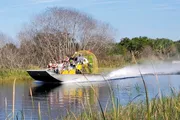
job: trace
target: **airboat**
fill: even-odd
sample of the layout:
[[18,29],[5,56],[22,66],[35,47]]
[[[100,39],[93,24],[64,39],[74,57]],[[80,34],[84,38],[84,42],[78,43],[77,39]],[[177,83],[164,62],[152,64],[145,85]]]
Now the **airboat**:
[[[28,74],[35,80],[38,81],[47,82],[45,83],[63,82],[67,82],[65,83],[72,82],[86,82],[90,80],[91,82],[94,81],[98,81],[106,79],[102,76],[103,75],[98,74],[98,64],[96,56],[92,53],[93,52],[82,50],[84,51],[80,51],[76,52],[76,54],[80,54],[88,60],[90,65],[85,67],[83,65],[82,70],[82,74],[76,74],[75,72],[69,71],[64,71],[60,74],[58,74],[52,71],[44,69],[38,70],[27,70]],[[74,54],[73,56],[75,56]]]

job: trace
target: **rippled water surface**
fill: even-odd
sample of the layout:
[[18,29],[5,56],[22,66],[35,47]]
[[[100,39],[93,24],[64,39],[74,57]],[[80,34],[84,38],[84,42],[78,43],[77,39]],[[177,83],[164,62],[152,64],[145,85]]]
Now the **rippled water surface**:
[[[15,101],[14,105],[13,104],[13,84],[0,84],[0,120],[4,120],[4,119],[12,117],[13,106],[15,109],[14,115],[18,118],[33,119],[38,119],[39,113],[43,120],[59,118],[63,117],[67,114],[67,110],[76,113],[81,113],[84,107],[91,106],[99,106],[97,98],[100,102],[100,103],[104,109],[110,99],[110,88],[112,88],[117,99],[122,105],[126,105],[128,103],[133,100],[133,102],[138,102],[144,100],[144,89],[142,81],[140,77],[139,78],[125,79],[110,81],[109,83],[105,82],[86,83],[57,85],[55,84],[43,84],[35,82],[29,83],[24,82],[20,84],[16,82],[15,95]],[[171,88],[175,88],[178,93],[180,85],[180,75],[162,75],[158,76],[159,84],[157,84],[157,80],[155,76],[145,76],[144,78],[146,82],[148,88],[149,98],[153,98],[158,95],[158,87],[159,85],[163,95],[171,95]],[[141,95],[135,99],[134,98],[139,95]],[[32,95],[30,94],[32,90]]]

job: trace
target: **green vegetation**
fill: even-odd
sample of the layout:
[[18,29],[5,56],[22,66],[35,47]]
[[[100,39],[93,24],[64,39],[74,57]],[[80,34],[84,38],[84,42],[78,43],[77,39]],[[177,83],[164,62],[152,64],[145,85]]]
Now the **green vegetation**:
[[100,67],[121,67],[125,65],[132,64],[136,63],[135,62],[133,59],[133,55],[137,59],[138,63],[143,61],[150,60],[165,60],[170,61],[173,59],[179,59],[180,47],[180,41],[174,41],[169,39],[163,38],[158,38],[154,39],[146,37],[140,37],[142,36],[138,37],[135,37],[131,39],[126,37],[126,38],[121,39],[120,42],[111,44],[111,48],[106,49],[106,55],[102,55],[98,56],[99,64]]
[[[175,59],[179,58],[179,54],[180,52],[179,48],[180,44],[180,41],[173,41],[169,39],[163,38],[152,39],[147,37],[143,37],[139,36],[141,37],[136,37],[131,39],[129,38],[124,38],[118,43],[113,43],[111,49],[110,49],[107,50],[108,55],[105,59],[103,58],[106,62],[99,62],[101,63],[100,66],[104,66],[102,65],[109,66],[121,66],[128,63],[134,63],[133,58],[132,56],[134,55],[136,57],[137,61],[148,60],[148,59],[153,60],[166,60],[174,58]],[[107,63],[111,62],[110,63],[110,64]],[[117,62],[118,60],[118,64]]]
[[26,68],[8,68],[8,66],[5,70],[5,68],[0,69],[0,83],[12,83],[12,82],[16,77],[16,81],[18,82],[21,82],[25,80],[28,81],[29,81],[33,80],[26,71],[26,70],[31,69],[40,69],[38,66],[30,65],[25,69]]
[[19,69],[1,69],[0,72],[0,81],[4,83],[11,82],[12,84],[12,82],[16,77],[17,81],[32,80],[32,78],[30,78],[30,77],[26,71],[27,70]]
[[[28,80],[31,81],[32,79],[26,71],[26,69],[19,69],[21,68],[17,69],[13,68],[15,69],[0,69],[0,82],[3,83],[11,83],[9,82],[13,83],[12,82],[16,77],[16,80],[17,82],[26,80],[27,82]],[[39,67],[35,66],[29,65],[27,69],[40,69]]]
[[[149,104],[150,116],[149,116],[151,120],[176,120],[180,119],[180,95],[176,95],[178,96],[168,97],[164,97],[162,101],[162,103],[159,99],[155,99],[151,100]],[[114,110],[110,110],[110,111],[103,110],[103,113],[105,117],[105,120],[143,120],[147,120],[148,119],[148,115],[147,110],[146,112],[147,107],[144,103],[140,102],[141,103],[130,103],[126,106],[123,106],[118,104]],[[64,119],[69,120],[74,119],[81,120],[79,119],[90,120],[99,120],[103,119],[104,120],[104,118],[101,113],[101,111],[93,111],[92,114],[89,110],[85,110],[84,112],[77,116],[75,116],[71,113]],[[115,112],[116,114],[113,113]],[[92,107],[91,109],[93,109]]]
[[120,42],[115,44],[115,45],[110,53],[115,54],[126,56],[128,53],[132,53],[132,51],[137,58],[148,57],[153,55],[157,57],[161,57],[160,56],[167,58],[171,57],[175,55],[178,53],[177,49],[176,44],[178,44],[178,42],[173,42],[173,41],[169,39],[163,38],[152,39],[147,37],[136,37],[131,39],[127,38],[123,38]]

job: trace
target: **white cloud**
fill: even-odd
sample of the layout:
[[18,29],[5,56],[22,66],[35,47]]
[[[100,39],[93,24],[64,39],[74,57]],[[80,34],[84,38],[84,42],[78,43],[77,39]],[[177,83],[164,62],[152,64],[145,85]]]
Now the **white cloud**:
[[92,4],[113,4],[118,3],[125,2],[127,1],[121,0],[113,0],[103,1],[93,0]]
[[67,1],[63,0],[26,0],[28,1],[24,4],[18,4],[12,5],[2,9],[1,7],[0,12],[0,14],[2,10],[3,12],[8,10],[11,9],[20,8],[24,8],[34,5],[45,4],[54,3],[58,2],[56,3],[62,3],[57,5],[60,5],[58,6],[64,7],[62,6],[66,7],[65,6],[71,7],[70,6],[74,7],[79,8],[89,7],[95,5],[113,4],[121,3],[125,3],[129,1],[130,0],[86,0],[88,1],[82,0],[75,0],[77,1],[71,0],[65,0]]
[[60,0],[31,0],[31,2],[35,4],[48,3],[52,3],[58,1],[62,1]]
[[85,1],[78,2],[81,4],[78,4],[78,8],[85,8],[90,7],[95,5],[99,6],[104,5],[109,5],[121,3],[123,4],[128,2],[130,0],[89,0],[85,2]]
[[155,10],[176,10],[176,8],[171,5],[165,4],[157,4],[152,8]]
[[43,4],[47,3],[51,3],[59,1],[63,1],[61,0],[30,0],[28,1],[24,4],[16,4],[8,6],[4,8],[2,8],[0,9],[0,13],[6,12],[7,10],[17,8],[25,8],[29,6],[34,5],[42,4],[45,3]]

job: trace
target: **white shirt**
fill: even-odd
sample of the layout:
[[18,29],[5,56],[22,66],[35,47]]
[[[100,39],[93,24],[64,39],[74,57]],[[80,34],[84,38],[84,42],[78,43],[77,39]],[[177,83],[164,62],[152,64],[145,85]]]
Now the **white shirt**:
[[83,64],[87,64],[88,62],[88,61],[85,57],[83,60]]
[[62,70],[64,66],[63,63],[59,63],[61,64],[58,64],[58,70]]

